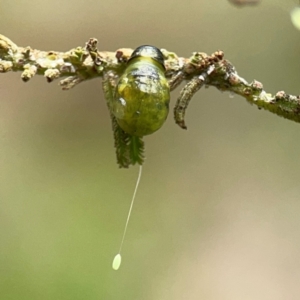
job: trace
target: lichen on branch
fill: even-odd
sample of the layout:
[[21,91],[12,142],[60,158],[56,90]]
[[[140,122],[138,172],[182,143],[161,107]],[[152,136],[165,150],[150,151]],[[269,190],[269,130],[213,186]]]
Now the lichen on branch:
[[[249,83],[239,75],[232,63],[225,59],[223,51],[217,51],[210,55],[202,52],[194,52],[190,58],[179,57],[176,53],[161,49],[164,57],[165,75],[169,82],[170,90],[174,90],[181,82],[186,82],[177,100],[174,110],[174,117],[177,124],[183,129],[187,128],[184,120],[187,107],[194,94],[203,86],[212,86],[218,89],[242,96],[250,103],[255,105],[260,109],[266,110],[293,121],[300,122],[300,97],[288,94],[282,91],[272,94],[265,91],[262,84],[255,80]],[[104,79],[104,85],[110,75],[117,77],[124,73],[126,64],[132,53],[133,49],[123,48],[113,52],[97,50],[97,39],[92,38],[82,47],[76,47],[66,52],[46,51],[38,50],[27,47],[19,47],[7,37],[0,35],[0,73],[5,73],[11,71],[20,71],[22,80],[26,82],[36,75],[43,75],[49,83],[59,78],[62,89],[67,90],[84,81],[100,77]],[[117,131],[113,121],[114,136],[123,138],[115,143],[119,152],[118,160],[120,167],[127,167],[131,164],[137,163],[141,164],[143,160],[143,141],[134,144],[141,146],[130,154],[130,139],[127,133]],[[103,85],[105,97],[112,96]],[[133,153],[140,155],[135,157]]]
[[[26,82],[36,75],[43,75],[49,83],[56,79],[63,78],[60,83],[63,89],[67,90],[84,81],[87,80],[104,76],[105,72],[112,70],[121,75],[124,70],[126,62],[130,56],[133,50],[125,48],[112,52],[97,50],[97,39],[90,39],[84,47],[76,47],[67,52],[45,51],[33,49],[29,47],[19,47],[7,37],[0,35],[0,72],[3,73],[10,71],[20,71],[22,80]],[[268,110],[271,112],[297,122],[300,122],[300,100],[299,96],[290,95],[282,91],[272,94],[265,91],[262,84],[255,80],[249,84],[246,80],[239,76],[233,65],[227,60],[223,58],[212,63],[215,67],[213,72],[206,77],[205,86],[213,86],[223,91],[228,91],[239,95],[243,97],[249,102],[258,106],[258,108]],[[175,53],[162,49],[162,51],[165,57],[166,77],[170,79],[174,89],[183,81],[189,81],[195,76],[199,75],[210,64],[206,63],[211,59],[213,60],[214,54],[210,56],[204,53],[196,52],[189,58],[178,57]]]

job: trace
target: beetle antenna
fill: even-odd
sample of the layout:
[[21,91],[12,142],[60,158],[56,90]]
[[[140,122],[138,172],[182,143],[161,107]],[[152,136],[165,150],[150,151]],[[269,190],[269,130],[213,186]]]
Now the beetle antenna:
[[140,181],[142,173],[142,165],[140,165],[139,168],[139,172],[136,184],[131,202],[125,226],[122,239],[121,241],[120,248],[118,253],[114,258],[112,265],[112,267],[114,270],[118,270],[120,266],[121,262],[121,252],[125,237],[126,234],[129,221],[133,206],[135,198]]

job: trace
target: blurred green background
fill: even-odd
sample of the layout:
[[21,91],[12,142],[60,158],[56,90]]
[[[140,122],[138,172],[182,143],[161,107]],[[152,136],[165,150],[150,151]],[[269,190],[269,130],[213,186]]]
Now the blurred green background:
[[[250,299],[263,300],[299,299],[300,257],[300,125],[250,106],[243,98],[220,92],[213,88],[200,90],[191,102],[186,119],[188,130],[184,131],[174,124],[172,112],[161,130],[146,139],[146,159],[140,186],[122,253],[123,261],[119,271],[112,271],[111,262],[118,250],[138,171],[137,167],[122,171],[117,167],[110,120],[101,89],[101,79],[86,82],[67,92],[62,92],[56,83],[49,84],[40,75],[24,85],[17,73],[0,74],[0,300],[90,299],[171,300],[187,299],[230,300]],[[176,52],[180,56],[190,56],[193,51],[212,52],[221,48],[243,78],[260,80],[268,92],[283,90],[292,94],[299,94],[300,67],[300,33],[291,24],[289,12],[298,2],[291,0],[263,0],[260,6],[238,9],[225,0],[155,1],[93,1],[0,1],[0,32],[19,45],[45,50],[66,51],[77,46],[83,46],[90,37],[98,37],[100,49],[113,51],[121,47],[136,47],[142,44],[150,44]],[[172,107],[180,89],[172,93]]]

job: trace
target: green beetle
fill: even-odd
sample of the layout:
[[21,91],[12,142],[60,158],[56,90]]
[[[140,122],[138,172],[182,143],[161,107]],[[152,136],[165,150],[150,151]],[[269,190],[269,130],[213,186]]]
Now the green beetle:
[[116,87],[114,99],[110,105],[112,111],[120,127],[127,133],[131,135],[140,137],[151,134],[156,131],[162,126],[166,119],[169,111],[170,94],[170,90],[168,82],[165,76],[164,58],[162,53],[157,47],[146,45],[136,48],[128,61],[126,69],[120,78]]

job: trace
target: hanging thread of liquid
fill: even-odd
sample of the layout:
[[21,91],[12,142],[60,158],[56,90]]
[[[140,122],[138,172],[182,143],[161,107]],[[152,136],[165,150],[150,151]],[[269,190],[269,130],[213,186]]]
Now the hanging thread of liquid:
[[125,226],[122,238],[119,251],[117,255],[115,256],[112,264],[112,268],[115,270],[118,270],[121,264],[121,260],[122,260],[121,256],[121,252],[125,237],[126,234],[129,221],[133,206],[135,198],[139,184],[141,178],[142,172],[142,165],[140,165],[139,168],[139,172],[135,188],[131,202]]

